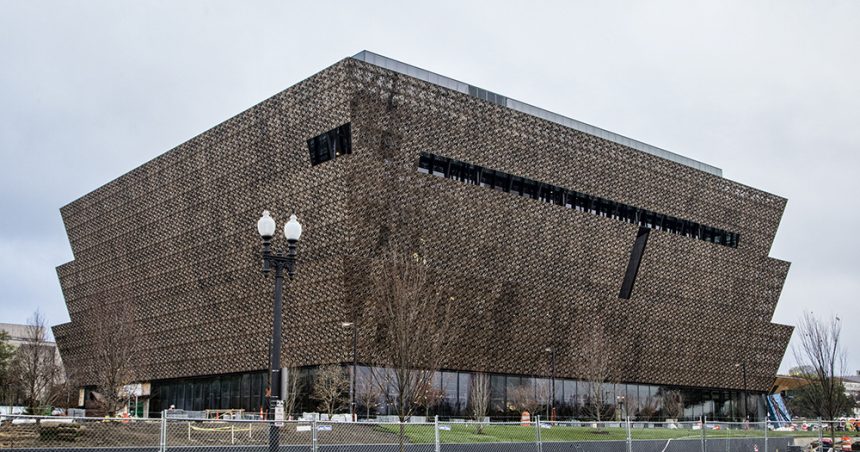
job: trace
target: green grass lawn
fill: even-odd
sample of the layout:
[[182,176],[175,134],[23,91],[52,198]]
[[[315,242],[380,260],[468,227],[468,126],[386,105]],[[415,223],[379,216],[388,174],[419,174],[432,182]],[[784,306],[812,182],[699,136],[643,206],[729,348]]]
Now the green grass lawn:
[[[441,424],[451,430],[440,430],[440,442],[447,443],[514,442],[535,442],[535,426],[505,425],[485,425],[481,434],[476,434],[476,424]],[[626,428],[601,428],[558,426],[540,429],[542,442],[567,442],[613,440],[625,440],[627,436]],[[655,428],[640,428],[632,430],[633,440],[698,439],[702,436],[702,430]],[[430,425],[414,425],[406,424],[405,435],[411,444],[434,443],[434,427]],[[764,437],[764,432],[760,430],[709,430],[705,430],[706,438],[724,438]],[[769,431],[768,437],[817,437],[819,432],[811,431],[783,432]],[[398,425],[379,425],[382,431],[398,434],[399,430]],[[841,437],[842,433],[837,433],[836,437]]]

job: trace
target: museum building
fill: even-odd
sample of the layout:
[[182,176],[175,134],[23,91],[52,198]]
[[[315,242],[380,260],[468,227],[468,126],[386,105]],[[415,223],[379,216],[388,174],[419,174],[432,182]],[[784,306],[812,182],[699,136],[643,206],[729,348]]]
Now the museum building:
[[[596,342],[610,369],[601,383],[607,407],[624,400],[626,413],[640,418],[735,419],[764,416],[760,398],[771,386],[793,329],[771,321],[790,264],[768,255],[787,200],[726,179],[719,168],[367,51],[344,59],[74,201],[60,209],[75,258],[57,269],[71,321],[53,328],[64,363],[90,393],[96,387],[94,344],[110,325],[103,313],[119,307],[129,315],[134,375],[151,416],[172,405],[185,410],[234,409],[256,412],[265,407],[271,331],[273,283],[260,274],[260,243],[254,225],[264,209],[282,223],[294,211],[304,226],[295,278],[285,287],[282,362],[309,383],[319,365],[361,363],[357,377],[371,372],[365,365],[384,322],[367,307],[368,263],[394,247],[415,246],[438,285],[457,302],[441,369],[434,381],[442,396],[428,411],[451,417],[467,417],[470,381],[475,372],[491,374],[491,415],[499,419],[518,415],[516,395],[528,387],[545,408],[547,383],[554,389],[552,404],[562,417],[588,417]],[[313,410],[315,402],[305,393],[296,409]],[[353,357],[352,334],[341,323],[353,323],[357,341]],[[383,398],[371,413],[390,413]]]

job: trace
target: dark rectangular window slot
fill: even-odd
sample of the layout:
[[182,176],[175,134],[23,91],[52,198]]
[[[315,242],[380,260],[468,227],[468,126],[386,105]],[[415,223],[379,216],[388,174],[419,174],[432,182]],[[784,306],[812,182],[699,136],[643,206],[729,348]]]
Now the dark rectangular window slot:
[[495,178],[495,171],[487,169],[483,169],[480,173],[480,186],[488,188],[494,188]]
[[620,291],[619,297],[626,300],[631,297],[634,284],[645,248],[650,230],[648,227],[640,227],[631,252],[630,258]]
[[434,158],[431,166],[431,170],[430,174],[439,177],[447,177],[449,174],[448,167],[449,169],[449,159],[444,157],[434,156]]
[[509,174],[502,172],[497,171],[495,175],[495,179],[493,189],[500,191],[508,192],[510,190],[511,178]]
[[425,174],[429,174],[430,170],[432,166],[432,156],[426,153],[422,153],[419,159],[418,172]]
[[418,172],[459,181],[534,199],[591,214],[613,219],[649,229],[655,229],[719,245],[736,248],[740,239],[739,234],[703,225],[690,221],[609,200],[530,179],[429,153],[421,152],[418,163]]
[[510,191],[517,195],[522,195],[523,185],[523,178],[514,175],[511,179],[511,186]]
[[523,179],[523,186],[522,195],[534,199],[538,199],[538,185],[536,181],[529,179]]
[[351,133],[350,122],[312,138],[308,140],[308,146],[312,165],[316,165],[335,158],[342,155],[351,153]]
[[461,172],[463,164],[460,162],[452,160],[449,165],[448,170],[449,174],[449,178],[463,182],[461,176]]

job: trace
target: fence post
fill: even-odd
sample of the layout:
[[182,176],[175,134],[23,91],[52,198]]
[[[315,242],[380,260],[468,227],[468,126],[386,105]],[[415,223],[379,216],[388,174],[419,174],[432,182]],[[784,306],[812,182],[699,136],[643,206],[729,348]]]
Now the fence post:
[[312,450],[313,452],[317,452],[318,450],[318,426],[316,418],[315,417],[312,421]]
[[626,422],[627,444],[627,452],[632,452],[632,433],[630,419],[628,414],[626,417]]
[[541,428],[540,423],[540,415],[536,415],[535,418],[536,435],[537,449],[538,452],[542,452]]
[[434,415],[434,430],[435,448],[435,452],[441,452],[440,434],[439,423],[439,419],[438,415]]
[[162,413],[160,427],[160,441],[159,448],[160,452],[166,452],[167,446],[167,410],[163,410]]
[[702,432],[701,437],[701,451],[703,452],[707,452],[706,441],[706,416],[702,416],[701,429]]
[[768,451],[768,439],[769,422],[766,420],[764,424],[764,452]]
[[822,452],[824,451],[823,444],[823,424],[821,418],[819,418],[818,421],[818,430],[819,434],[818,437],[819,447],[819,451]]

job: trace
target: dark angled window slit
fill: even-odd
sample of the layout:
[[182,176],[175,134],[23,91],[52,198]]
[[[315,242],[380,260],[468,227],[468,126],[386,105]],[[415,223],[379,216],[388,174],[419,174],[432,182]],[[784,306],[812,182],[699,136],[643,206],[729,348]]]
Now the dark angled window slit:
[[645,249],[650,229],[645,227],[640,227],[631,252],[630,258],[620,291],[619,298],[624,299],[628,299],[631,297],[633,288],[635,281]]

